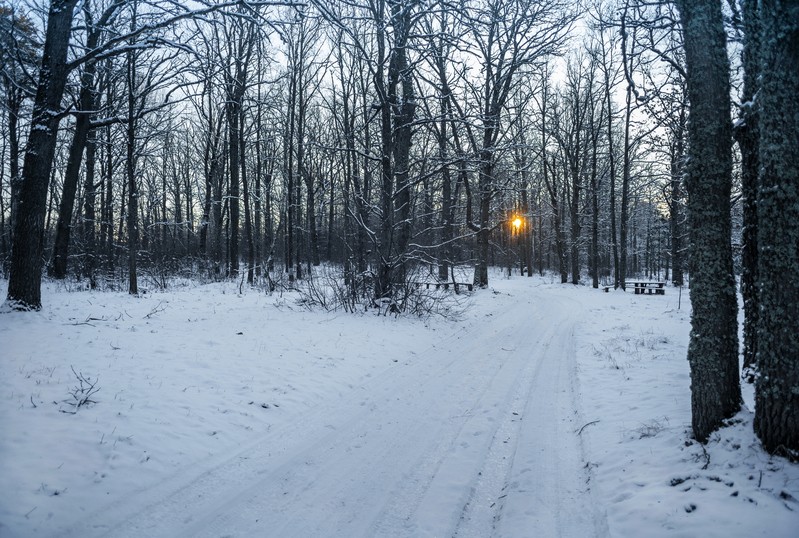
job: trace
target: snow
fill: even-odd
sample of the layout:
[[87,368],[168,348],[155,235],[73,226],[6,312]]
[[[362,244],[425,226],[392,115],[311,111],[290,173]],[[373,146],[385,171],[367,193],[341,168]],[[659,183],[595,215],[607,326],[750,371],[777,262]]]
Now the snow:
[[[489,289],[473,293],[458,320],[309,311],[291,293],[269,295],[231,283],[201,285],[188,282],[135,298],[123,293],[76,290],[48,283],[43,290],[44,310],[34,313],[0,312],[0,536],[456,536],[460,537],[795,536],[799,527],[799,466],[763,452],[752,432],[752,387],[745,386],[747,407],[703,447],[690,440],[690,384],[686,353],[690,315],[688,293],[669,287],[665,296],[638,296],[556,283],[550,278],[504,278],[496,272]],[[99,389],[86,405],[74,406],[85,395],[76,374]]]

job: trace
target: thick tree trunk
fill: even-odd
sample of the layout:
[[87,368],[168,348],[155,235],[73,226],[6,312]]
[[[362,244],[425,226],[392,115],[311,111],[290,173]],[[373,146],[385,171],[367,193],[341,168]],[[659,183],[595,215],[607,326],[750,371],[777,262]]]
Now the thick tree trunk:
[[45,41],[40,73],[23,167],[12,249],[12,259],[8,290],[8,301],[13,308],[24,310],[39,310],[41,306],[41,285],[44,221],[48,191],[60,119],[61,103],[68,73],[67,58],[74,10],[77,0],[52,0],[49,8]]
[[50,264],[48,268],[48,275],[53,278],[60,279],[66,278],[73,213],[82,160],[90,126],[91,115],[89,113],[94,107],[95,100],[94,93],[94,82],[95,64],[92,62],[87,65],[81,80],[81,91],[79,101],[80,112],[75,121],[75,128],[65,171],[54,245]]
[[758,195],[759,299],[758,337],[755,430],[767,451],[799,460],[799,334],[796,330],[796,321],[799,317],[799,282],[794,278],[799,272],[799,139],[799,30],[799,2],[795,0],[786,1],[762,0],[761,4],[761,72],[769,75],[762,77],[758,100],[760,107],[760,190]]
[[692,320],[688,357],[691,370],[692,423],[695,439],[705,443],[710,434],[740,409],[741,397],[738,369],[737,308],[732,261],[730,203],[732,175],[729,64],[720,2],[716,0],[680,0],[678,4],[683,28],[688,78],[688,94],[691,107],[689,126],[689,161],[687,167],[687,182],[692,243],[690,252]]

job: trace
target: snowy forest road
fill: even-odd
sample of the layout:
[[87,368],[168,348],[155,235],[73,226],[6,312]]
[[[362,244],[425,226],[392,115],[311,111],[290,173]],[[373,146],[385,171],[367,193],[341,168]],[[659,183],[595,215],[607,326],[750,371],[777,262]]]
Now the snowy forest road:
[[607,524],[591,495],[578,431],[580,427],[575,373],[574,329],[580,314],[579,305],[565,297],[539,293],[521,297],[496,293],[480,325],[455,325],[424,353],[409,354],[407,359],[376,375],[338,400],[305,412],[289,425],[274,428],[252,444],[184,472],[84,520],[84,527],[72,529],[73,535],[154,536],[271,536],[278,537],[355,536],[474,537],[500,536],[585,537],[607,535]]

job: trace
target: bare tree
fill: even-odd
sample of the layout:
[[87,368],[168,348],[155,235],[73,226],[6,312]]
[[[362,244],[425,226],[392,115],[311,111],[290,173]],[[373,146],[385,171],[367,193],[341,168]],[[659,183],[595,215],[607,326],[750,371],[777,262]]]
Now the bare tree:
[[[2,107],[5,114],[5,133],[7,137],[1,158],[3,162],[0,169],[0,251],[7,257],[13,238],[13,231],[21,181],[19,162],[20,164],[21,124],[24,103],[34,97],[36,65],[39,53],[39,46],[34,25],[28,16],[12,7],[0,6],[0,89],[3,95]],[[6,209],[2,183],[6,162],[8,163],[10,220],[6,222]],[[8,259],[4,259],[5,266]]]
[[52,0],[49,8],[41,71],[39,77],[30,130],[23,165],[19,197],[20,202],[15,220],[11,270],[8,289],[8,301],[13,308],[24,310],[37,310],[41,308],[42,241],[48,189],[62,107],[61,102],[69,70],[67,55],[72,27],[73,15],[77,0]]
[[[417,107],[414,83],[414,67],[411,56],[413,31],[419,19],[420,2],[416,0],[379,0],[356,6],[358,14],[347,14],[337,2],[331,6],[324,2],[314,3],[327,20],[342,30],[362,59],[366,60],[374,101],[365,107],[379,123],[379,148],[375,159],[379,162],[380,180],[380,197],[379,208],[381,224],[379,231],[369,234],[376,248],[377,266],[375,273],[375,297],[390,298],[395,284],[405,280],[408,247],[411,239],[411,181],[410,158],[413,129]],[[355,20],[368,20],[374,31],[367,34],[358,32]]]
[[[54,246],[50,263],[48,267],[48,276],[58,279],[66,278],[72,221],[81,165],[91,126],[92,116],[98,105],[97,89],[95,78],[97,70],[97,59],[85,62],[80,78],[80,92],[76,105],[77,112],[72,141],[64,177]],[[95,15],[92,11],[92,6],[89,2],[83,5],[83,18],[87,27],[85,49],[92,50],[98,46],[102,35],[112,25],[122,9],[123,3],[112,3],[95,21]]]
[[520,74],[549,56],[559,53],[568,36],[575,16],[567,3],[559,0],[536,1],[528,0],[487,0],[471,2],[464,1],[460,11],[470,32],[470,40],[474,45],[474,53],[481,67],[482,79],[475,82],[471,92],[477,111],[479,133],[470,136],[479,164],[478,194],[479,204],[479,230],[477,234],[477,257],[474,284],[481,287],[488,286],[489,242],[491,227],[491,202],[496,193],[495,173],[498,145],[503,132],[502,115],[514,85],[518,83]]

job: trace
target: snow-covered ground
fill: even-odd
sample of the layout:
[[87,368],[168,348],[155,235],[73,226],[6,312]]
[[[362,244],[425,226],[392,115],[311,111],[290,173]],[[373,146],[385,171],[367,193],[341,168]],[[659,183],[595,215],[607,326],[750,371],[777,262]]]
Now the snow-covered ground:
[[[43,292],[45,307],[40,313],[0,312],[0,536],[245,536],[312,537],[321,536],[508,537],[748,536],[793,537],[799,535],[799,466],[763,453],[751,431],[752,412],[744,410],[703,448],[689,439],[690,397],[686,351],[690,316],[688,296],[668,287],[665,296],[641,296],[554,283],[550,278],[504,278],[496,273],[490,288],[470,295],[458,320],[430,319],[309,311],[291,294],[267,294],[231,283],[177,286],[134,299],[123,293],[73,291],[48,283]],[[751,387],[745,387],[748,407],[752,405]]]

